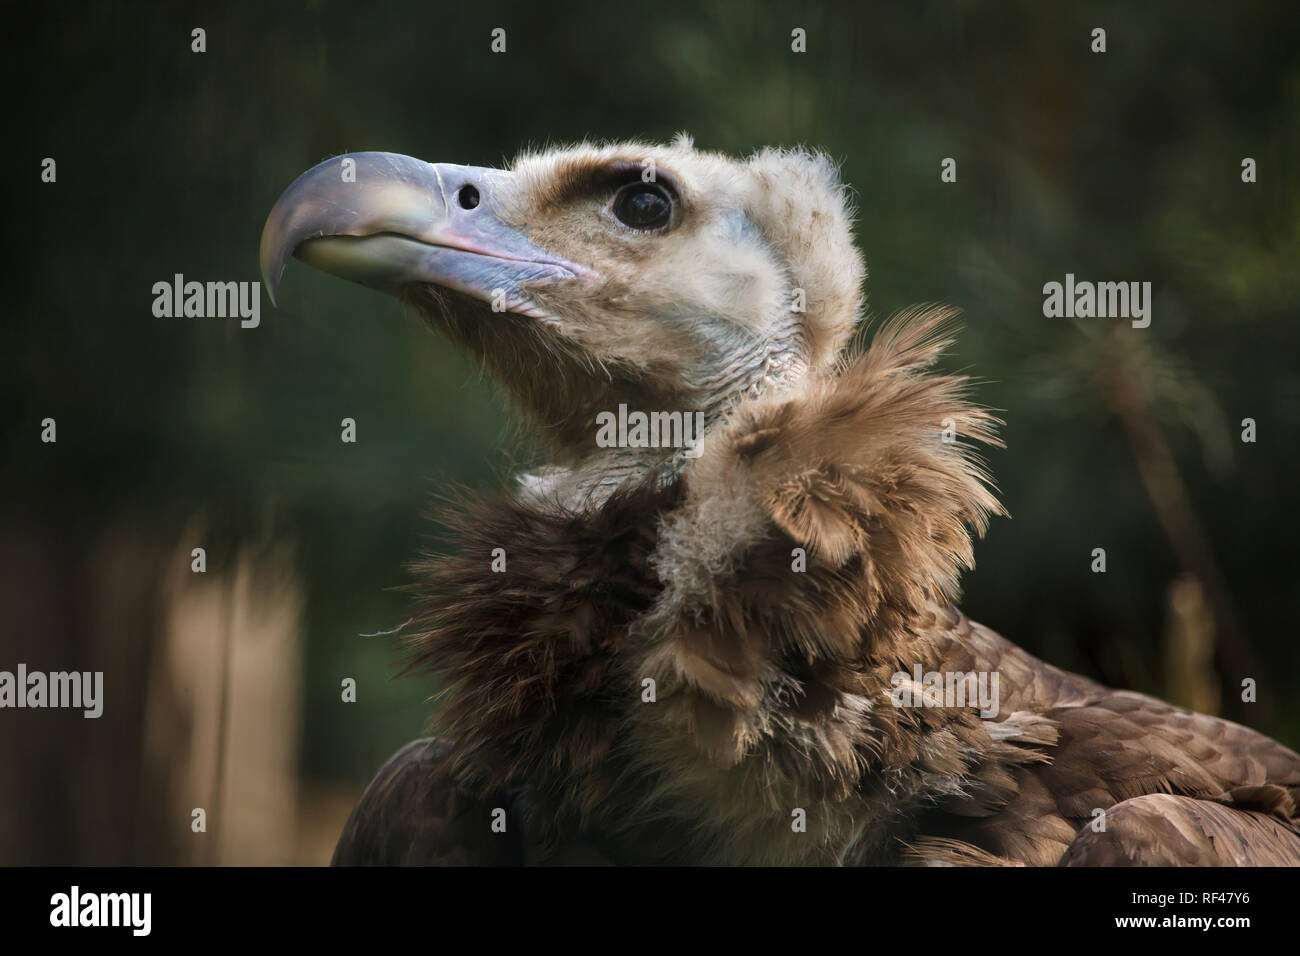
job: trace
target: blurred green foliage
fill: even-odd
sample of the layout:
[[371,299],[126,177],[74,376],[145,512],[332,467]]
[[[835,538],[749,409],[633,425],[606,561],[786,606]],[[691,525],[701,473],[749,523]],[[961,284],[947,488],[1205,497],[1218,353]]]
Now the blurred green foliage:
[[[278,312],[264,300],[261,328],[243,331],[235,320],[154,319],[151,286],[180,272],[190,279],[257,280],[261,223],[280,192],[300,171],[337,152],[374,148],[452,162],[494,166],[525,146],[594,137],[665,139],[684,128],[701,148],[746,152],[768,144],[810,144],[834,156],[855,193],[874,315],[930,300],[963,308],[967,327],[950,364],[981,377],[980,399],[1005,411],[1007,450],[989,458],[1013,519],[996,521],[967,580],[967,612],[1056,664],[1158,693],[1166,589],[1178,572],[1123,435],[1094,381],[1105,324],[1043,318],[1041,285],[1071,272],[1082,278],[1154,282],[1154,321],[1142,337],[1144,373],[1161,423],[1261,664],[1261,693],[1279,701],[1270,729],[1297,743],[1297,648],[1289,624],[1296,569],[1297,381],[1300,196],[1294,169],[1300,114],[1300,6],[1274,3],[1190,3],[802,5],[664,0],[647,6],[482,1],[458,6],[415,1],[349,6],[334,2],[140,10],[109,3],[45,10],[6,61],[9,115],[6,317],[0,345],[4,507],[44,527],[83,534],[126,520],[171,543],[188,520],[201,514],[215,567],[239,540],[267,536],[294,541],[309,590],[303,772],[364,781],[396,745],[418,734],[430,710],[421,680],[397,681],[393,641],[358,637],[408,619],[404,564],[437,528],[420,517],[432,489],[454,481],[487,488],[505,479],[519,447],[479,373],[389,299],[291,264]],[[357,708],[338,705],[339,675],[359,678]],[[33,444],[43,416],[58,418],[58,446]],[[1110,573],[1089,574],[1089,551],[1107,547]],[[1257,419],[1259,443],[1240,444],[1238,421]],[[358,420],[359,444],[338,441],[343,416]],[[39,161],[57,158],[57,186],[39,182]],[[1108,53],[1089,52],[1092,27],[1108,29]],[[1240,182],[1243,156],[1258,159],[1259,183]],[[489,53],[489,32],[507,28],[508,53]],[[808,53],[790,53],[792,27],[808,30]],[[958,159],[958,183],[940,183],[939,162]],[[207,29],[207,53],[190,53],[190,29]]]

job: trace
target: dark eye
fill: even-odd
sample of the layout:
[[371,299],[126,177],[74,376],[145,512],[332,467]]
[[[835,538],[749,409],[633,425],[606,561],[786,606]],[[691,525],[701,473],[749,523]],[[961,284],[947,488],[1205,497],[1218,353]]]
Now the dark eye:
[[672,201],[666,190],[656,183],[636,182],[622,188],[615,197],[612,206],[612,214],[623,224],[634,229],[649,230],[663,228],[669,224],[672,213]]

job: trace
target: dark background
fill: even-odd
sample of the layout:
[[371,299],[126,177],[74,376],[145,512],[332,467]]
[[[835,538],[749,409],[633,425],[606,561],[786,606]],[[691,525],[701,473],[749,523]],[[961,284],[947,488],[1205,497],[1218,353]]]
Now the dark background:
[[[0,710],[0,863],[324,862],[358,792],[389,752],[424,729],[435,687],[400,679],[394,639],[358,636],[400,626],[409,616],[404,565],[438,529],[421,515],[433,490],[452,482],[490,489],[526,458],[487,383],[391,299],[291,264],[277,311],[263,298],[261,327],[241,330],[237,319],[155,319],[152,286],[182,272],[188,280],[257,281],[260,228],[275,199],[299,172],[336,153],[373,148],[455,163],[496,166],[527,145],[692,133],[699,148],[745,153],[767,144],[808,144],[835,156],[855,191],[873,315],[932,300],[961,306],[966,327],[949,365],[980,377],[979,398],[1005,411],[1007,449],[989,458],[1012,519],[995,521],[965,582],[967,612],[1053,663],[1239,720],[1300,744],[1294,598],[1300,515],[1295,512],[1300,203],[1295,174],[1300,113],[1300,7],[1293,3],[857,4],[475,2],[458,6],[417,1],[356,5],[322,2],[186,10],[176,5],[70,4],[7,35],[6,265],[0,365],[0,670],[104,670],[107,712],[98,722],[68,712]],[[1041,286],[1065,277],[1153,282],[1153,324],[1043,318]],[[341,418],[357,419],[359,442],[339,442]],[[958,159],[958,182],[940,183],[942,158]],[[507,53],[489,52],[492,28],[507,29]],[[807,29],[808,53],[790,52],[792,28]],[[1258,681],[1259,703],[1240,701],[1242,678]],[[191,548],[207,549],[206,574],[190,572]],[[1108,573],[1090,573],[1094,547],[1107,549]],[[1241,182],[1241,159],[1257,159],[1258,183]],[[1092,28],[1107,29],[1107,53],[1090,52]],[[357,703],[340,702],[342,678],[358,681]],[[57,444],[40,442],[43,418],[57,419]],[[191,53],[192,28],[206,29],[207,53]],[[57,183],[40,181],[43,158],[57,160]],[[1257,443],[1239,440],[1245,417],[1258,422]],[[209,814],[206,834],[190,829],[194,807]]]

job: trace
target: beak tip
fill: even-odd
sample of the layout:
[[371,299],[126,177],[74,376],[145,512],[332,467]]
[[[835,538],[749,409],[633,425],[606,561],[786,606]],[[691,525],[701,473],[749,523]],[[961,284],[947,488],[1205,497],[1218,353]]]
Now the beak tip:
[[261,240],[259,252],[259,263],[263,286],[273,307],[278,307],[278,293],[285,267],[285,255],[282,249],[277,248],[278,244],[275,240],[278,231],[272,227],[273,212],[264,229]]
[[275,276],[270,269],[263,268],[262,272],[263,286],[273,308],[278,308],[278,293],[283,269],[278,270],[280,274]]

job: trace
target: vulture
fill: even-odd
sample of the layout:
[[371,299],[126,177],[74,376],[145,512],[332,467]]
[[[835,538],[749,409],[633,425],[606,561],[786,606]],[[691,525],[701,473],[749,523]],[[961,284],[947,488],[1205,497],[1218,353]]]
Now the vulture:
[[273,302],[289,257],[398,297],[487,372],[548,457],[492,495],[457,492],[443,516],[457,544],[413,564],[417,611],[403,641],[411,669],[434,679],[441,699],[433,735],[406,745],[380,769],[349,818],[334,855],[335,865],[1300,865],[1300,756],[1249,728],[1104,685],[1041,661],[957,609],[959,575],[973,565],[972,539],[1002,510],[976,449],[997,442],[998,419],[972,399],[968,379],[934,368],[953,340],[952,309],[915,307],[880,325],[869,343],[850,343],[863,317],[864,263],[852,237],[852,208],[835,164],[816,150],[765,148],[744,159],[698,149],[684,135],[665,145],[631,142],[526,151],[504,170],[427,162],[381,151],[334,157],[299,176],[272,208],[261,241],[261,270]]

